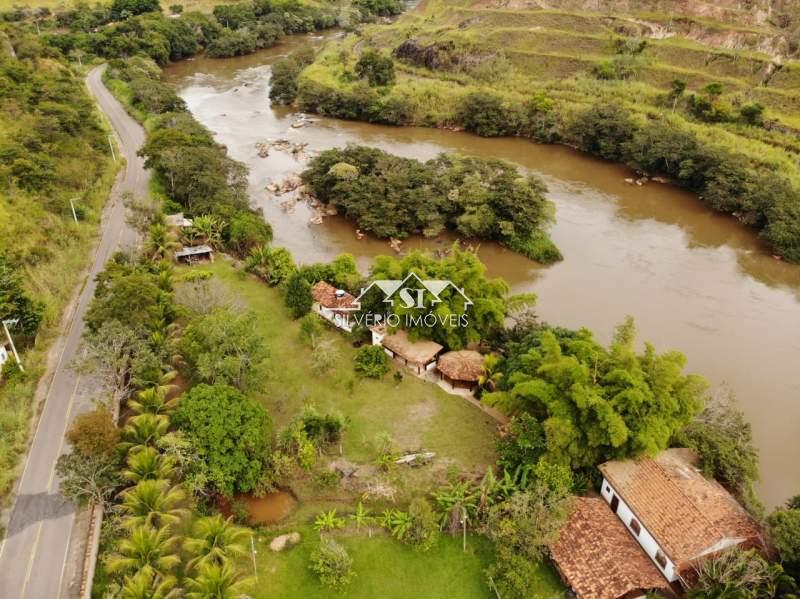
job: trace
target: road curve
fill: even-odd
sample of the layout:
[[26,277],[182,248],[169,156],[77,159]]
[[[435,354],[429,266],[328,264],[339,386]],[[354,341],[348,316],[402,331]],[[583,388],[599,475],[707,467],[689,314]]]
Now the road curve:
[[17,490],[5,538],[0,547],[0,594],[3,599],[54,599],[63,595],[80,569],[80,564],[69,563],[68,548],[76,513],[74,504],[63,499],[58,493],[58,479],[54,471],[56,460],[65,449],[64,433],[75,415],[89,408],[94,389],[91,381],[70,370],[70,363],[77,354],[84,325],[84,316],[95,291],[95,277],[116,249],[136,244],[136,233],[126,222],[126,211],[122,201],[122,193],[129,192],[141,197],[148,192],[149,176],[136,152],[145,141],[145,131],[128,114],[102,83],[101,76],[105,66],[91,70],[86,79],[87,86],[111,124],[117,136],[118,144],[127,161],[126,169],[118,176],[102,217],[101,236],[86,282],[81,291],[75,312],[66,329],[62,353],[57,363]]

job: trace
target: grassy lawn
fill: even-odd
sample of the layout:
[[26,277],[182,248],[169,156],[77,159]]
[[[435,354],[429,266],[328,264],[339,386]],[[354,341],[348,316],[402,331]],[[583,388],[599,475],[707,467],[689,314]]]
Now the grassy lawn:
[[353,366],[354,349],[346,336],[332,329],[325,331],[325,335],[334,339],[340,354],[328,374],[315,374],[311,366],[311,351],[299,338],[299,323],[289,317],[280,292],[233,268],[226,260],[219,260],[209,268],[232,296],[257,315],[257,326],[269,348],[265,390],[259,397],[271,415],[276,430],[280,429],[300,414],[305,406],[312,406],[322,412],[337,410],[351,419],[341,447],[343,457],[356,463],[370,463],[376,458],[375,441],[378,433],[390,433],[396,452],[403,452],[424,449],[438,454],[433,464],[425,468],[406,471],[421,484],[425,478],[439,478],[449,469],[480,474],[495,461],[494,443],[496,424],[493,419],[461,398],[448,394],[436,386],[422,381],[407,372],[398,386],[389,374],[382,380],[360,380],[355,377]]
[[[422,449],[437,452],[433,464],[419,468],[399,467],[385,474],[372,467],[374,478],[395,488],[395,499],[373,496],[342,486],[320,489],[313,484],[310,475],[297,475],[288,482],[299,501],[294,513],[278,524],[259,528],[256,537],[258,580],[253,596],[257,598],[281,597],[426,598],[474,598],[495,596],[488,586],[482,571],[493,562],[492,543],[482,536],[468,535],[466,553],[462,549],[462,538],[443,536],[429,552],[421,553],[376,530],[372,538],[350,526],[336,534],[353,559],[357,575],[347,590],[336,592],[322,587],[308,565],[319,535],[310,526],[320,510],[336,508],[341,517],[353,512],[359,499],[375,514],[390,506],[402,508],[415,496],[427,495],[433,488],[444,483],[452,472],[480,475],[495,461],[494,442],[497,423],[468,402],[406,373],[398,386],[389,374],[382,381],[362,381],[353,376],[353,348],[345,335],[331,329],[324,334],[336,340],[341,355],[327,376],[313,373],[310,362],[311,350],[298,339],[299,324],[287,315],[281,292],[236,269],[224,258],[204,268],[214,273],[216,292],[240,309],[249,309],[257,315],[257,326],[270,348],[265,387],[259,397],[272,417],[276,432],[300,413],[304,406],[313,406],[322,412],[336,409],[351,419],[340,451],[325,457],[316,469],[323,469],[327,460],[342,459],[369,469],[376,455],[374,435],[386,431],[394,438],[394,450],[400,453]],[[540,567],[541,597],[562,596],[563,586],[549,564]],[[272,552],[267,545],[277,534],[298,530],[302,536],[300,545],[280,553]],[[252,567],[249,557],[240,564],[249,571]]]
[[[416,597],[427,599],[453,599],[486,598],[495,596],[487,584],[483,571],[493,560],[492,543],[480,536],[468,536],[466,553],[462,549],[462,539],[443,536],[429,552],[421,553],[384,535],[373,536],[340,534],[336,537],[346,548],[353,560],[356,575],[347,589],[337,592],[322,587],[315,575],[308,567],[310,555],[316,545],[317,533],[309,528],[302,531],[303,539],[299,545],[281,553],[271,552],[264,542],[258,553],[259,583],[252,597],[259,598],[277,597],[286,598],[331,597],[401,599]],[[539,571],[541,584],[539,597],[562,597],[563,589],[555,572],[548,566],[542,566]]]
[[308,566],[311,554],[317,543],[317,533],[309,528],[298,546],[281,553],[272,552],[264,544],[258,555],[259,585],[253,596],[257,598],[277,597],[288,598],[339,596],[354,598],[403,598],[416,596],[428,598],[450,597],[480,598],[489,596],[489,591],[481,571],[493,562],[491,543],[482,537],[468,537],[467,553],[462,552],[461,538],[442,537],[437,545],[427,553],[421,553],[386,536],[357,536],[337,535],[337,540],[343,544],[354,561],[355,577],[347,590],[339,592],[332,591],[323,587]]

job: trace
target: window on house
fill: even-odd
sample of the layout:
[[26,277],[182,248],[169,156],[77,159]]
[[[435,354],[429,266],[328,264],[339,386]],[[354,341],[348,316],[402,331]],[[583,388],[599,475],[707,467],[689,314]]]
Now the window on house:
[[634,518],[633,517],[630,521],[630,528],[637,536],[639,535],[641,530],[640,523]]
[[655,557],[655,560],[662,569],[665,569],[667,565],[667,559],[666,557],[661,550],[657,550]]

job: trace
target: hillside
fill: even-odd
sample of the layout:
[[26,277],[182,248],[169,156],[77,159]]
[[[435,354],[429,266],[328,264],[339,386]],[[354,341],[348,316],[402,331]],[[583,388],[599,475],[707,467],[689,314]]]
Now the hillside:
[[[35,387],[44,369],[48,345],[58,332],[62,314],[79,281],[80,274],[88,264],[102,209],[117,168],[110,158],[107,133],[88,96],[81,74],[73,71],[57,60],[48,57],[37,39],[10,27],[0,36],[0,123],[0,257],[20,283],[42,318],[24,330],[12,328],[27,369],[24,374],[7,367],[0,394],[0,498],[4,497],[16,475],[15,458],[26,446]],[[22,316],[14,305],[4,304],[0,297],[0,318],[17,318]],[[70,198],[74,201],[78,223],[73,222]],[[1,279],[0,295],[7,290],[8,279]]]
[[[509,135],[528,137],[535,141],[570,145],[610,160],[627,163],[642,174],[662,175],[699,194],[714,209],[732,214],[758,230],[777,256],[800,261],[800,65],[797,60],[800,10],[796,2],[725,2],[713,4],[691,0],[628,2],[501,0],[426,0],[393,23],[368,26],[327,47],[299,77],[298,102],[303,109],[339,117],[394,124],[466,129],[484,136]],[[375,62],[376,54],[392,61],[393,75],[379,82],[363,75]]]

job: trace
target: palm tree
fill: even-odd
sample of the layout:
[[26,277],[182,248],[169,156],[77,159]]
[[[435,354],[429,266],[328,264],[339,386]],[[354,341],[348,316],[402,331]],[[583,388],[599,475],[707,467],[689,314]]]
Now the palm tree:
[[151,446],[155,445],[156,441],[166,433],[169,427],[169,420],[167,416],[162,414],[156,414],[144,413],[130,418],[127,424],[122,430],[122,437],[123,441],[120,445],[120,448],[126,451],[135,445]]
[[186,599],[238,599],[255,584],[255,579],[251,577],[243,577],[237,574],[232,565],[226,562],[221,565],[211,564],[203,564],[194,578],[187,578],[185,586],[187,590],[185,595]]
[[152,447],[139,446],[141,449],[130,451],[127,457],[127,468],[123,471],[122,476],[127,480],[137,483],[143,480],[158,479],[169,479],[175,474],[176,470],[175,458],[171,456],[164,456],[156,449]]
[[173,486],[166,480],[141,480],[134,486],[120,493],[121,501],[117,508],[123,516],[122,524],[130,528],[145,525],[164,527],[177,524],[189,512],[179,506],[186,498],[186,492],[178,485]]
[[181,593],[180,589],[176,588],[177,580],[173,575],[163,576],[154,572],[147,567],[137,572],[131,576],[126,576],[123,581],[120,590],[120,595],[121,599],[177,599]]
[[149,526],[137,526],[131,532],[129,536],[120,540],[117,552],[107,557],[106,568],[111,573],[133,573],[144,571],[162,575],[167,575],[180,564],[180,558],[173,552],[179,538],[170,536],[167,528],[155,529]]
[[237,558],[246,555],[248,551],[248,542],[251,536],[250,531],[232,523],[232,516],[226,519],[217,513],[217,515],[200,518],[194,523],[189,537],[184,540],[184,550],[196,556],[187,563],[187,570],[207,565],[220,565],[229,561],[233,561]]
[[171,257],[174,251],[181,249],[176,234],[164,224],[157,223],[150,226],[148,237],[145,243],[145,250],[151,261],[159,260]]
[[138,414],[148,413],[151,414],[171,414],[175,409],[179,402],[179,398],[167,399],[169,393],[175,389],[175,386],[170,384],[161,384],[143,390],[138,393],[138,399],[128,401],[128,405],[132,410]]
[[337,509],[333,509],[326,512],[324,511],[317,515],[313,525],[314,529],[320,533],[330,530],[345,527],[345,522],[344,518],[337,517]]

